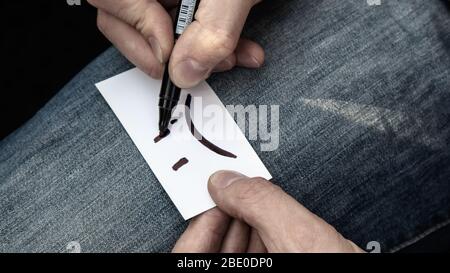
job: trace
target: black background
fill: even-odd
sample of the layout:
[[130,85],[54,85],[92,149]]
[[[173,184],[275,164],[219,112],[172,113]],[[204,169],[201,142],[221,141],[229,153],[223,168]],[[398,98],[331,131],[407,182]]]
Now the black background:
[[46,254],[28,254],[24,255],[6,254],[1,264],[5,267],[9,264],[11,268],[15,268],[19,271],[30,271],[61,272],[61,270],[72,272],[78,272],[87,266],[100,266],[103,271],[139,271],[147,267],[151,272],[160,270],[170,272],[256,272],[260,273],[267,272],[302,272],[306,271],[333,272],[384,272],[398,268],[403,272],[419,271],[424,272],[437,272],[448,267],[448,259],[446,255],[420,255],[416,254],[406,255],[372,254],[355,255],[349,254],[318,254],[249,254],[244,258],[272,258],[272,267],[255,267],[251,268],[214,266],[207,271],[203,268],[179,268],[177,264],[185,259],[209,260],[220,265],[224,258],[229,260],[243,257],[237,254],[72,254],[68,255]]
[[41,1],[15,0],[13,1],[1,1],[0,7],[1,15],[1,61],[2,71],[0,80],[1,112],[1,125],[0,139],[4,138],[30,118],[60,89],[85,66],[109,46],[108,42],[96,28],[96,10],[85,1],[81,1],[81,6],[69,6],[66,0],[47,0]]
[[[8,135],[34,115],[49,99],[86,65],[107,48],[111,45],[96,28],[96,10],[85,1],[81,1],[81,6],[69,6],[66,0],[54,0],[36,1],[14,0],[14,1],[0,1],[1,39],[1,62],[2,68],[0,80],[1,123],[0,140]],[[429,251],[434,252],[449,252],[450,243],[450,228],[447,227],[436,232],[415,244],[403,250],[405,252]]]

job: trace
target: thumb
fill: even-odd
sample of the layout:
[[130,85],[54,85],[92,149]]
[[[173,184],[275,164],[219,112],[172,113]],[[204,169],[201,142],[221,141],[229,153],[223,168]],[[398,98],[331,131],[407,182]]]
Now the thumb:
[[185,88],[189,88],[194,86],[209,76],[214,68],[228,57],[233,54],[237,46],[244,25],[251,8],[260,0],[224,0],[220,1],[214,0],[202,0],[196,13],[194,22],[190,25],[186,29],[177,42],[175,46],[170,59],[169,70],[171,78],[178,87]]
[[279,187],[262,178],[250,178],[234,172],[222,171],[212,175],[208,184],[208,188],[212,198],[221,210],[229,215],[245,222],[257,230],[269,252],[353,252],[359,250],[354,244],[344,238],[332,227],[301,205]]

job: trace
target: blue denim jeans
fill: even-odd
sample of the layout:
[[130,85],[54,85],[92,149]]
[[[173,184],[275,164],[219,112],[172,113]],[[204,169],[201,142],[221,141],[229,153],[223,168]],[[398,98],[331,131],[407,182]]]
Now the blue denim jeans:
[[[371,241],[380,241],[382,251],[396,251],[450,222],[450,16],[444,0],[381,0],[380,6],[369,6],[366,1],[296,0],[263,2],[251,15],[245,34],[261,43],[267,51],[265,67],[259,70],[236,69],[231,72],[213,75],[208,81],[226,105],[280,105],[280,148],[272,152],[260,152],[258,140],[251,142],[278,184],[301,203],[327,221],[345,236],[363,248]],[[131,68],[130,63],[113,47],[96,59],[69,83],[30,121],[0,143],[0,252],[64,252],[69,242],[78,242],[83,252],[168,252],[187,225],[171,202],[121,125],[93,84]]]

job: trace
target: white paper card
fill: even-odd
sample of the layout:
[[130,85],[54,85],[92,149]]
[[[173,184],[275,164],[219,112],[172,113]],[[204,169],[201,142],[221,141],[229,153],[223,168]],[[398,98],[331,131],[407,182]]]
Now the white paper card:
[[[161,81],[152,79],[138,69],[133,69],[101,82],[96,85],[99,90],[120,121],[146,161],[184,218],[189,219],[215,206],[207,190],[207,184],[209,176],[219,170],[233,170],[251,177],[258,176],[268,179],[272,177],[216,94],[205,81],[191,90],[183,90],[180,100],[180,104],[174,111],[174,118],[178,118],[177,122],[170,126],[171,133],[165,138],[156,143],[154,139],[159,135],[158,124],[159,113],[158,104]],[[224,156],[213,151],[198,139],[206,139],[215,146],[230,153]],[[186,158],[189,162],[175,171],[173,167],[181,158]],[[194,137],[191,130],[191,119],[197,131],[204,137]],[[190,108],[185,107],[189,94],[192,98]],[[213,118],[213,113],[217,113],[218,108],[222,114]],[[231,153],[237,158],[230,157]]]

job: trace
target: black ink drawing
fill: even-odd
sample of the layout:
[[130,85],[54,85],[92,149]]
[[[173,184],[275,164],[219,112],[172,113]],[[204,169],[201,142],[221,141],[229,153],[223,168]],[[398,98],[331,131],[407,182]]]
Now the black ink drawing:
[[[192,120],[190,113],[191,108],[192,96],[188,94],[185,102],[186,110],[185,118],[188,125],[190,129],[191,134],[203,145],[213,152],[222,156],[232,158],[237,158],[237,156],[232,153],[220,148],[209,141],[203,136],[199,132],[196,128]],[[184,166],[189,163],[189,159],[185,158],[180,159],[177,163],[173,165],[172,170],[177,171]],[[155,143],[158,143],[170,134],[170,130],[166,130],[163,134],[158,135],[154,140]],[[173,126],[178,120],[178,118],[172,120],[171,123]]]

